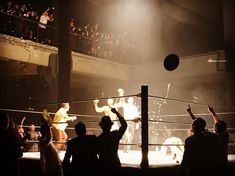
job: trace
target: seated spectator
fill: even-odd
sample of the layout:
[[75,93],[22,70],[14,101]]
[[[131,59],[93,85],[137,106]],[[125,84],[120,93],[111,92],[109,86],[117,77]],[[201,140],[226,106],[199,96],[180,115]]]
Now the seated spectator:
[[36,131],[35,126],[34,124],[31,124],[28,129],[27,133],[26,134],[26,139],[32,141],[36,141],[34,142],[30,142],[26,143],[28,144],[28,151],[38,151],[38,145],[37,141],[39,140],[39,137],[41,137],[41,133],[38,131]]

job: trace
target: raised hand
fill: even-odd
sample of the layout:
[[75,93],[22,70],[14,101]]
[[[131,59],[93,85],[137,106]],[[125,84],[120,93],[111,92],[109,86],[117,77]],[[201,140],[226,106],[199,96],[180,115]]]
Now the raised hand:
[[94,104],[98,104],[99,100],[94,100],[94,102],[93,100]]
[[196,118],[192,112],[190,105],[188,103],[188,108],[186,109],[190,116],[191,116],[192,120],[195,120]]
[[191,107],[188,103],[188,108],[186,109],[188,113],[189,112],[193,112],[191,111]]
[[70,119],[72,121],[76,120],[78,118],[75,116],[71,116]]
[[115,109],[117,108],[111,108],[111,111],[116,114],[117,113],[119,112]]
[[209,105],[208,106],[208,110],[209,112],[214,113],[214,109]]

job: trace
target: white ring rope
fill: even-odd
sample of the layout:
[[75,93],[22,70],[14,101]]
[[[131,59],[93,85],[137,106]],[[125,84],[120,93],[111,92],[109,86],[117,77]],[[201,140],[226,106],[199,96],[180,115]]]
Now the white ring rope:
[[[26,110],[12,109],[0,109],[0,111],[14,112],[25,113],[40,114],[42,114],[42,111],[32,111]],[[71,116],[86,117],[95,117],[100,118],[100,116],[94,115],[89,115],[75,114],[67,114]],[[49,112],[49,114],[55,115],[54,114],[56,113]]]
[[[171,114],[167,115],[157,115],[154,117],[178,117],[189,116],[189,114]],[[235,114],[235,111],[231,111],[229,112],[217,112],[216,114],[220,115],[224,115]],[[211,113],[196,113],[193,115],[198,116],[208,116],[206,115],[210,116],[209,115],[211,116]]]
[[[67,103],[72,103],[70,104],[77,103],[91,102],[91,101],[93,102],[95,100],[101,100],[116,99],[128,97],[139,97],[140,94],[131,94],[133,95],[118,96],[101,97],[97,98],[85,99],[87,100],[83,99],[85,100],[75,100],[67,101]],[[48,106],[56,105],[60,105],[61,103],[65,103],[63,102],[58,102],[56,103],[41,104],[35,105],[37,104],[33,105],[29,105],[32,107]]]
[[[25,110],[13,109],[0,109],[0,111],[16,112],[23,113],[41,114],[43,113],[40,111]],[[167,115],[157,115],[153,118],[168,117],[178,117],[189,116],[189,114],[169,114]],[[100,116],[94,115],[87,115],[77,114],[69,113],[68,115],[74,116],[85,117],[91,117],[100,118]],[[234,110],[229,112],[219,112],[215,114],[222,115],[226,115],[235,114]],[[208,116],[212,114],[209,113],[198,113],[193,115],[197,116]],[[49,114],[55,115],[54,114],[56,113],[49,112]],[[164,122],[160,120],[158,121],[156,120],[156,122],[162,122]],[[148,121],[152,121],[154,120],[150,120]],[[173,122],[171,123],[175,123],[177,122]],[[150,119],[152,118],[150,117],[149,117]],[[129,120],[132,121],[134,120]],[[127,121],[129,121],[128,119]]]
[[[149,98],[155,98],[159,99],[166,100],[174,101],[183,103],[192,104],[200,105],[205,106],[211,105],[211,103],[193,102],[195,101],[183,100],[174,98],[162,97],[163,96],[148,95]],[[228,108],[226,106],[216,105],[214,105],[214,107],[224,108]]]
[[172,121],[168,121],[158,120],[148,120],[149,122],[162,123],[166,123],[175,124],[188,125],[192,125],[192,123],[185,123]]
[[201,105],[205,106],[204,105],[208,106],[210,104],[206,103],[202,103],[190,101],[177,99],[173,98],[164,97],[152,95],[149,95],[150,98],[157,98],[161,99],[174,101],[181,102],[189,104],[194,104]]

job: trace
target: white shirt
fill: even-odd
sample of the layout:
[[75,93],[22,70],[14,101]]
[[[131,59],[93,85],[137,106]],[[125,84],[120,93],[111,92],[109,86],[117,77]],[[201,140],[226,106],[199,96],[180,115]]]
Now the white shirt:
[[70,120],[72,119],[68,116],[67,111],[65,108],[61,107],[56,113],[53,120],[53,125],[56,129],[64,131],[65,129],[68,125],[66,122],[69,120]]
[[138,114],[138,109],[135,105],[126,103],[123,105],[124,116],[125,120],[133,120],[137,118],[139,113]]
[[40,21],[39,19],[40,24],[39,22],[39,27],[42,28],[46,29],[47,22],[50,20],[49,16],[47,16],[43,14],[43,15],[40,16]]

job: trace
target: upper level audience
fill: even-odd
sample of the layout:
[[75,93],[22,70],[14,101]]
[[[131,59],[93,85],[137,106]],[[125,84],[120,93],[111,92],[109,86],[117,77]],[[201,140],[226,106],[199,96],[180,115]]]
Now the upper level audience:
[[[6,34],[15,36],[23,39],[27,39],[50,45],[57,46],[57,29],[53,22],[56,18],[56,10],[54,7],[50,7],[47,9],[41,12],[35,7],[28,3],[23,1],[15,0],[16,1],[8,0],[0,3],[0,31]],[[92,25],[92,24],[83,25],[78,23],[78,19],[72,17],[68,25],[70,33],[70,41],[72,50],[93,56],[108,59],[120,60],[125,61],[125,58],[131,54],[133,55],[134,43],[130,36],[124,31],[121,33],[113,33],[109,31],[101,30],[101,27],[97,24]]]

